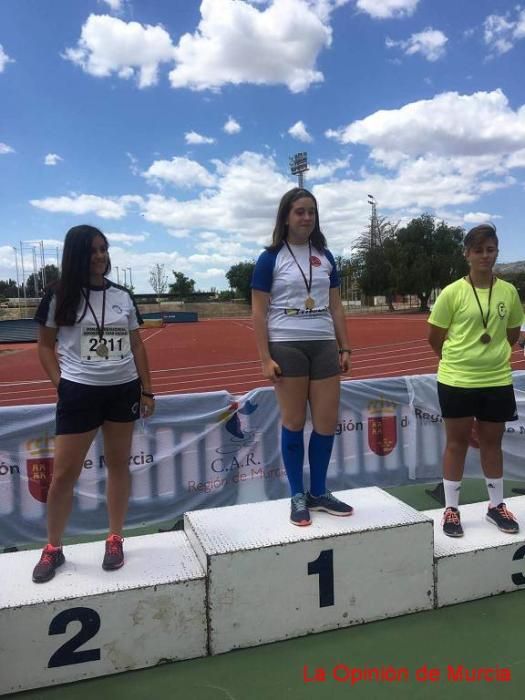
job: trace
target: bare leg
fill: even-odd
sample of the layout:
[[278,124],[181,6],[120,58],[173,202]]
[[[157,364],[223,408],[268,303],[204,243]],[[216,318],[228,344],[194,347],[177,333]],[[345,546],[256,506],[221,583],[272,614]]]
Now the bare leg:
[[58,435],[55,440],[55,451],[52,482],[48,493],[47,506],[47,516],[48,540],[50,544],[57,547],[61,545],[62,536],[64,531],[71,511],[73,499],[73,488],[79,476],[88,450],[97,431],[95,429],[86,433],[62,435]]
[[292,431],[300,431],[304,426],[306,418],[306,410],[308,395],[308,387],[310,381],[308,377],[283,377],[275,386],[276,395],[280,409],[282,425]]
[[122,423],[107,421],[102,426],[104,441],[104,452],[108,471],[107,480],[107,503],[110,533],[122,536],[122,531],[128,507],[131,484],[129,468],[129,462],[134,424],[133,422]]
[[340,389],[340,380],[339,375],[319,380],[311,380],[309,388],[309,398],[313,427],[316,432],[322,435],[333,435],[336,429],[339,411]]
[[498,423],[483,421],[478,421],[478,436],[480,448],[480,456],[482,469],[486,477],[496,479],[503,477],[503,459],[501,445],[505,427],[505,423]]
[[453,481],[461,481],[463,475],[465,459],[469,443],[469,439],[471,435],[474,418],[469,417],[465,418],[448,418],[444,419],[446,434],[446,445],[443,457],[443,475],[445,479]]

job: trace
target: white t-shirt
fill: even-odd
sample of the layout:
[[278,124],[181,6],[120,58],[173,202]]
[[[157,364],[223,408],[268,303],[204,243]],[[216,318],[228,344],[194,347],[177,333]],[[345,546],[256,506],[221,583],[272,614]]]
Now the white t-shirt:
[[[257,260],[252,279],[252,288],[270,294],[267,322],[269,342],[275,342],[320,340],[330,340],[335,339],[334,325],[329,308],[329,293],[331,288],[338,287],[340,283],[334,259],[330,251],[326,249],[322,252],[312,246],[311,253],[308,245],[290,245],[293,257],[284,243],[277,251],[264,251]],[[312,265],[312,282],[309,293],[299,266],[309,282],[310,261]],[[313,308],[308,310],[305,306],[306,297],[313,299]]]
[[[101,356],[95,351],[100,344],[100,336],[94,316],[101,327],[104,290],[98,287],[90,287],[89,292],[90,309],[83,296],[77,312],[77,321],[74,326],[59,326],[57,336],[57,355],[62,378],[75,382],[88,385],[118,385],[134,380],[138,375],[130,345],[130,331],[137,329],[142,321],[133,297],[127,289],[106,279],[104,331],[102,342],[107,347],[107,356]],[[55,321],[56,298],[54,290],[49,290],[44,297],[34,317],[40,324],[54,328],[58,327]]]

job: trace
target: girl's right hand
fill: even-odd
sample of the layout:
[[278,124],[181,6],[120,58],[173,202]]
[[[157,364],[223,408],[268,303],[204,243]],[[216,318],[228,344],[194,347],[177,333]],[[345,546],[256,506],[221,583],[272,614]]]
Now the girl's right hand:
[[278,364],[271,358],[267,360],[262,362],[262,371],[264,378],[274,383],[279,381],[281,377],[281,370]]

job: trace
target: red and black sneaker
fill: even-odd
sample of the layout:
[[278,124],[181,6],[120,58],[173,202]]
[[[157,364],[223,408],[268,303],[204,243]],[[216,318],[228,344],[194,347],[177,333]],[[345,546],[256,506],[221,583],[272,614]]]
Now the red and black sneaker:
[[115,570],[120,568],[124,565],[123,538],[116,534],[112,534],[106,539],[105,548],[105,555],[103,560],[102,567],[105,570]]
[[462,537],[464,533],[461,523],[459,510],[454,507],[447,507],[445,510],[442,521],[442,525],[444,534],[450,537]]
[[49,581],[54,577],[56,569],[65,563],[65,559],[61,547],[55,547],[49,544],[48,543],[44,549],[43,549],[40,560],[33,570],[32,579],[34,583],[43,583]]
[[507,508],[503,502],[496,507],[489,507],[486,515],[486,519],[498,527],[500,531],[509,534],[515,534],[519,532],[519,525],[514,515]]

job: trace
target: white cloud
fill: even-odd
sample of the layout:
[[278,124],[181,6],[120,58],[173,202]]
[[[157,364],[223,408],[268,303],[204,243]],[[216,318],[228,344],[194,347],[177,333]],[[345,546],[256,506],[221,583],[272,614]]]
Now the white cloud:
[[4,154],[14,153],[15,151],[12,147],[7,144],[0,142],[0,155],[6,155]]
[[194,199],[181,201],[159,195],[150,195],[144,203],[142,210],[144,218],[149,222],[163,225],[171,231],[188,230],[198,230],[227,232],[227,237],[238,236],[253,241],[269,239],[275,212],[276,203],[285,191],[293,186],[292,182],[278,171],[273,158],[255,153],[245,152],[227,162],[213,160],[216,169],[217,187],[214,192],[206,191]]
[[455,92],[442,93],[429,100],[423,100],[410,103],[396,110],[382,110],[338,130],[327,130],[326,135],[344,144],[353,143],[365,144],[374,149],[373,156],[392,168],[405,157],[413,157],[422,154],[433,154],[449,156],[476,156],[513,153],[525,147],[525,105],[513,112],[504,93],[498,89],[491,92],[479,92],[468,95],[460,95]]
[[214,186],[215,180],[214,176],[196,161],[181,157],[173,157],[171,161],[165,160],[156,161],[141,175],[151,181],[164,181],[177,186],[190,188],[195,186],[206,187]]
[[30,200],[30,204],[35,207],[54,213],[69,213],[77,215],[94,214],[104,219],[118,219],[123,218],[126,214],[126,200],[122,198],[111,199],[89,194],[80,194],[82,195],[52,197]]
[[339,170],[348,167],[350,160],[350,155],[343,159],[334,159],[336,160],[322,162],[320,161],[316,164],[308,166],[310,167],[306,174],[306,178],[309,180],[317,180],[330,178]]
[[418,4],[419,0],[357,0],[356,4],[358,8],[369,15],[374,18],[381,19],[409,16],[413,14]]
[[[175,49],[176,66],[170,73],[171,84],[175,88],[187,87],[193,90],[217,90],[227,84],[285,84],[293,93],[306,91],[312,84],[323,81],[323,74],[315,68],[318,54],[331,43],[331,28],[323,22],[317,7],[304,0],[276,0],[269,6],[260,9],[241,0],[201,0],[201,20],[195,33],[183,35]],[[327,3],[318,3],[319,8]]]
[[81,67],[86,73],[98,77],[108,77],[113,74],[123,79],[136,78],[140,89],[157,84],[159,66],[164,62],[173,62],[174,48],[169,35],[162,26],[142,25],[136,21],[127,23],[120,19],[106,15],[95,15],[91,14],[83,26],[77,48],[67,48],[63,57]]
[[57,154],[52,153],[48,153],[45,157],[44,160],[44,164],[48,166],[53,166],[57,165],[60,161],[63,161],[63,158]]
[[507,167],[512,168],[525,168],[525,149],[513,153],[508,159],[507,162]]
[[230,116],[225,124],[224,123],[223,129],[225,132],[231,135],[241,132],[241,126],[234,118]]
[[469,212],[463,215],[463,219],[466,224],[476,224],[493,221],[493,220],[501,218],[500,216],[496,215],[492,215],[488,213],[484,212]]
[[132,246],[134,243],[143,242],[150,236],[147,234],[137,234],[115,233],[107,233],[105,234],[111,244],[116,244],[120,243],[126,246]]
[[429,61],[433,62],[444,56],[448,39],[444,33],[439,30],[435,30],[431,28],[428,28],[423,31],[418,33],[412,34],[408,40],[397,41],[387,38],[385,42],[386,46],[390,48],[399,46],[403,50],[406,55],[414,55],[419,53]]
[[185,133],[185,140],[187,144],[199,145],[204,144],[211,144],[215,142],[215,139],[211,137],[207,137],[198,133],[194,131]]
[[288,129],[288,133],[293,137],[301,141],[306,142],[312,142],[313,140],[310,134],[309,134],[303,121],[299,119],[293,126]]
[[506,53],[512,49],[516,41],[525,37],[525,11],[518,6],[516,6],[517,15],[511,20],[511,12],[504,15],[491,14],[484,20],[484,40],[486,45],[495,53],[500,55]]
[[2,44],[0,44],[0,73],[2,73],[5,69],[5,68],[8,63],[15,62],[14,59],[10,58],[4,50]]
[[118,12],[121,10],[122,6],[122,1],[124,0],[101,0],[101,1],[106,3],[113,12]]

